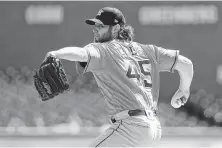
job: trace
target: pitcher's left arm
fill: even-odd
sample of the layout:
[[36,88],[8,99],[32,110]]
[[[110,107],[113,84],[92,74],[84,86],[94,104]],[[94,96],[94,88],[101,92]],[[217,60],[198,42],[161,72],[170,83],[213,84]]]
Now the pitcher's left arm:
[[175,68],[178,72],[180,76],[180,84],[179,89],[182,90],[186,91],[190,88],[193,77],[194,72],[193,68],[193,64],[191,60],[184,56],[180,55],[178,57],[177,65],[176,63]]
[[182,55],[180,55],[178,50],[175,50],[165,49],[161,47],[156,47],[158,46],[154,47],[157,49],[158,55],[160,71],[163,71],[174,72],[174,70],[177,70],[179,74],[180,78],[180,84],[178,89],[174,95],[171,101],[171,105],[175,108],[179,108],[180,107],[186,103],[189,97],[190,93],[190,89],[191,83],[193,79],[194,70],[193,69],[193,65],[192,61],[188,58]]

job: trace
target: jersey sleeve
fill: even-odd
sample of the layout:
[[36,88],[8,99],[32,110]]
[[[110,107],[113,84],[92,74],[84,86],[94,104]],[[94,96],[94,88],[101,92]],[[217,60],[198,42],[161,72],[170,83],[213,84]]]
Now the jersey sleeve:
[[171,72],[173,73],[178,60],[179,50],[175,50],[167,49],[160,47],[156,46],[153,48],[155,48],[157,53],[159,66],[160,67],[160,71],[166,71]]
[[103,47],[101,43],[91,43],[89,44],[84,47],[87,51],[89,59],[88,57],[88,59],[87,64],[85,68],[83,73],[90,72],[98,72],[104,70],[104,68],[106,64],[106,51],[104,50],[107,50]]

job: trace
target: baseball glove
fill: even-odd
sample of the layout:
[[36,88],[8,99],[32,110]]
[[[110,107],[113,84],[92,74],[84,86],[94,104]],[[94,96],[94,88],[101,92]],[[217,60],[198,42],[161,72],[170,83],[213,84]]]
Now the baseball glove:
[[58,58],[51,56],[49,56],[44,60],[39,69],[35,70],[34,79],[34,84],[37,91],[42,101],[45,101],[53,98],[59,94],[64,92],[65,90],[69,90],[69,83],[63,66],[61,62]]

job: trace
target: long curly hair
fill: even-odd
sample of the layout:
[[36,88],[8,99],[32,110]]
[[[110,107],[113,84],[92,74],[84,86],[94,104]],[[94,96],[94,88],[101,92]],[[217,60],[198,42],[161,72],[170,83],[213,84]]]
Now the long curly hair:
[[120,31],[118,33],[117,39],[127,41],[133,41],[135,37],[134,30],[134,28],[130,25],[122,25],[124,26],[120,26]]

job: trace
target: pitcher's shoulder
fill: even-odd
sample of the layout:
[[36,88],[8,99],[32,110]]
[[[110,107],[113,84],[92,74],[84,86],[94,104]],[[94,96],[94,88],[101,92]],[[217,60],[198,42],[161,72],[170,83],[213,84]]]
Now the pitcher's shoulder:
[[138,50],[142,50],[150,53],[154,53],[155,52],[155,48],[156,46],[152,44],[144,44],[136,42],[132,42],[131,45]]

